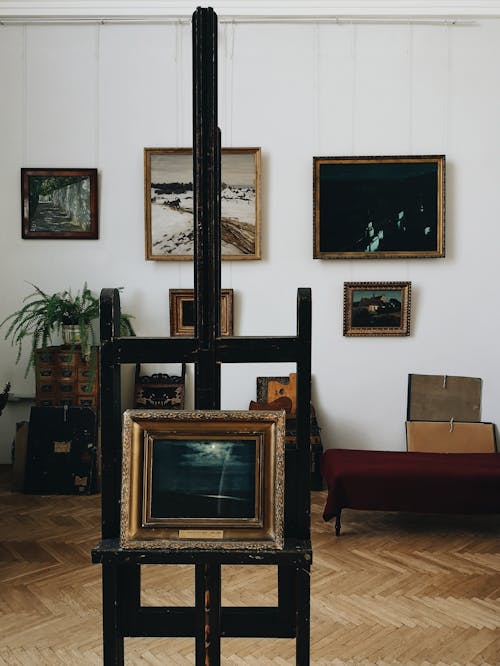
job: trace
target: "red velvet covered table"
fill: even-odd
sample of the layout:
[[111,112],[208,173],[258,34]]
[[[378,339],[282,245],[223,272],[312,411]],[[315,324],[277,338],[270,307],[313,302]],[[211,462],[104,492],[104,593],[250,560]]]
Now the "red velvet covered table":
[[325,450],[322,460],[322,474],[329,490],[323,516],[325,521],[336,518],[335,532],[339,536],[341,527],[341,512],[343,508],[366,510],[398,511],[440,513],[500,513],[500,453],[451,454],[407,452],[370,451],[339,449]]

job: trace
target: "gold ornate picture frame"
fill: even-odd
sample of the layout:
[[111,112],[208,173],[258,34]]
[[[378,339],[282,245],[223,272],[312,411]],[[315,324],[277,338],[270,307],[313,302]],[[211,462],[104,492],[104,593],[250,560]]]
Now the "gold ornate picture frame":
[[267,411],[204,411],[130,410],[124,413],[120,544],[124,548],[201,548],[224,549],[230,548],[283,549],[284,490],[284,456],[285,412]]
[[[171,337],[185,336],[192,337],[194,333],[195,316],[194,311],[194,289],[169,289],[169,298],[170,332]],[[221,289],[221,336],[233,336],[233,300],[234,294],[233,289]]]
[[[176,260],[193,260],[194,247],[193,196],[193,161],[191,148],[144,148],[145,225],[146,259],[159,261]],[[239,148],[221,148],[221,259],[226,260],[256,260],[261,258],[261,149],[257,147]]]
[[422,258],[445,257],[444,235],[445,217],[445,155],[425,155],[419,156],[336,157],[313,157],[313,184],[314,194],[313,207],[314,229],[313,257],[317,259],[355,259]]
[[343,327],[345,336],[409,336],[410,329],[411,282],[345,282],[344,287],[344,318]]

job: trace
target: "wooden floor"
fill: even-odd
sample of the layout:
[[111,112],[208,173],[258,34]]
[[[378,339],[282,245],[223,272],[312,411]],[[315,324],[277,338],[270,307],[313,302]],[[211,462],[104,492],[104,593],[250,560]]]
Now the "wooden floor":
[[[314,492],[312,514],[314,560],[312,570],[311,629],[311,661],[313,665],[441,666],[484,665],[500,665],[500,521],[498,517],[453,517],[345,511],[342,536],[338,539],[321,517],[325,492]],[[0,664],[11,666],[102,665],[100,566],[90,564],[90,550],[99,540],[99,497],[40,497],[11,493],[8,470],[0,472]],[[225,567],[223,573],[223,595],[225,604],[262,605],[276,603],[275,569],[264,567]],[[143,604],[193,604],[193,569],[189,566],[144,567]],[[222,663],[255,666],[294,664],[294,640],[234,639],[222,640]],[[174,665],[194,664],[194,639],[135,639],[126,639],[126,664]]]

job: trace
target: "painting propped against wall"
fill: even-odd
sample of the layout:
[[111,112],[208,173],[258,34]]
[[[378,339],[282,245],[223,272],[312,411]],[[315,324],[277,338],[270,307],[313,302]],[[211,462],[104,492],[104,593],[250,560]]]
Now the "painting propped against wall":
[[431,155],[427,156],[349,157],[314,157],[314,258],[326,259],[379,258],[427,258],[444,256],[445,182],[445,155]]
[[[145,190],[146,260],[192,260],[194,248],[193,193],[193,160],[191,148],[144,148]],[[223,148],[221,155],[221,257],[226,260],[253,260],[261,258],[260,239],[260,172],[261,148]]]
[[97,169],[35,169],[21,168],[22,225],[22,237],[26,239],[34,238],[45,239],[98,239],[97,190]]

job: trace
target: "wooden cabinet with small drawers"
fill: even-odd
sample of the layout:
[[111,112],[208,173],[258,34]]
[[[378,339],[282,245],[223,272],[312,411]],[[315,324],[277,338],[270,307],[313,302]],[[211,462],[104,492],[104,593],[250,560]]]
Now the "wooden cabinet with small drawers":
[[62,345],[64,346],[53,346],[36,351],[35,367],[36,377],[36,406],[74,406],[89,407],[97,410],[99,398],[99,351],[98,347],[93,347],[89,361],[83,357],[79,346]]

